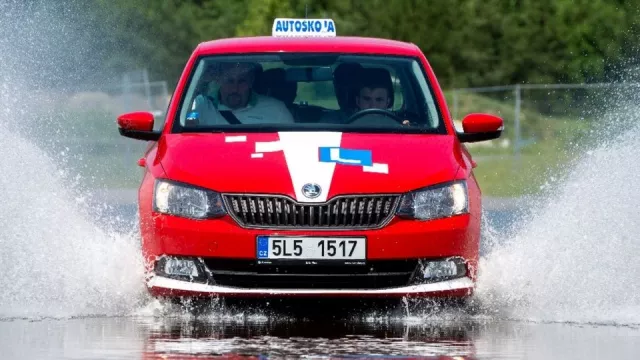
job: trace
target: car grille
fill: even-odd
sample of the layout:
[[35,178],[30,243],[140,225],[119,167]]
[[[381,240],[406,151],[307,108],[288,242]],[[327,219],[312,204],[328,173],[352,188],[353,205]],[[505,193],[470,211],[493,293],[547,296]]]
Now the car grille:
[[395,287],[407,286],[415,269],[418,264],[418,260],[388,260],[368,261],[366,265],[312,265],[261,265],[252,260],[235,260],[211,258],[205,258],[204,261],[211,273],[213,280],[216,285],[240,288],[287,289],[381,289]]
[[224,194],[224,199],[227,210],[230,214],[241,226],[249,228],[297,228],[320,229],[348,228],[367,229],[382,227],[389,221],[395,212],[400,197],[396,195],[373,195],[341,196],[324,203],[307,204],[299,203],[288,197],[273,195],[238,195]]

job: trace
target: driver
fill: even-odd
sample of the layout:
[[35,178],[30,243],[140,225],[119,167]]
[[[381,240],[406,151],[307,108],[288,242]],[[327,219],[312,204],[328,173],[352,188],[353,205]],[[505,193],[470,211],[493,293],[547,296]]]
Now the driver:
[[218,90],[212,97],[204,94],[196,96],[192,109],[192,114],[197,114],[199,125],[249,124],[288,123],[294,123],[293,117],[283,102],[274,98],[256,93],[253,89],[256,76],[257,66],[253,64],[233,62],[229,63],[216,64],[213,71],[209,70],[204,76],[210,77],[218,86]]
[[[389,73],[386,69],[376,68],[368,68],[362,70],[359,90],[355,98],[356,108],[356,112],[371,109],[379,109],[391,112],[392,105],[393,87],[391,77]],[[382,113],[364,116],[355,120],[353,123],[360,123],[370,125],[374,123],[382,125],[388,124],[393,125],[398,124],[394,120]],[[402,125],[410,125],[408,120],[403,120]]]
[[363,71],[360,89],[355,99],[357,108],[360,111],[374,108],[388,110],[391,105],[391,98],[392,88],[391,79],[383,75],[376,69],[367,69]]
[[[393,103],[392,99],[393,91],[393,85],[388,71],[384,69],[379,69],[371,68],[362,70],[362,76],[360,84],[360,89],[356,97],[356,105],[357,111],[372,109],[379,109],[391,112]],[[375,114],[375,121],[379,122],[390,123],[389,117],[382,114]],[[412,125],[408,120],[404,120],[401,125]],[[361,122],[360,119],[356,119],[353,123]],[[366,122],[371,125],[371,119]]]

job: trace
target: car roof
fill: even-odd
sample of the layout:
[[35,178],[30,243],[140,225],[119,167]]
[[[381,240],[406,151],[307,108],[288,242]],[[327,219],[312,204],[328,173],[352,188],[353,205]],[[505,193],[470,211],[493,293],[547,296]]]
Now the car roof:
[[393,40],[376,38],[340,36],[334,37],[281,37],[259,36],[257,37],[244,37],[220,39],[200,43],[195,51],[197,55],[237,53],[258,53],[281,52],[359,53],[412,56],[420,55],[420,50],[415,44]]

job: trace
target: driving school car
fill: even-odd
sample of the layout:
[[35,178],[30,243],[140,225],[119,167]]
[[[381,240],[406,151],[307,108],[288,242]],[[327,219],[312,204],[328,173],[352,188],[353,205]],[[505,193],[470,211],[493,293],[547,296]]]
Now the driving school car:
[[503,120],[489,114],[470,114],[462,120],[463,133],[456,130],[436,76],[420,49],[412,44],[384,39],[337,36],[331,19],[275,19],[272,36],[225,39],[201,43],[190,56],[170,102],[164,124],[154,131],[154,115],[146,112],[125,113],[117,119],[121,135],[151,142],[139,164],[146,169],[139,190],[139,211],[143,254],[147,264],[147,288],[156,297],[400,297],[467,298],[473,294],[479,250],[482,195],[472,171],[476,165],[463,143],[495,139],[501,135]]

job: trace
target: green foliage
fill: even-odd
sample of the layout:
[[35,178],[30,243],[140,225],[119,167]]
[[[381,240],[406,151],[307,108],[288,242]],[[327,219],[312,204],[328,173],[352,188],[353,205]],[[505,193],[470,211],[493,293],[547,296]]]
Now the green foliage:
[[153,77],[162,80],[177,81],[188,58],[197,45],[204,41],[234,36],[237,26],[243,21],[247,0],[206,1],[191,1],[169,0],[165,1],[143,0],[132,1],[128,0],[99,0],[92,6],[92,12],[99,19],[96,23],[105,37],[104,44],[111,55],[105,62],[105,68],[117,71],[124,71],[143,66],[149,69]]
[[332,17],[336,22],[339,34],[389,38],[415,43],[424,51],[444,88],[498,84],[600,81],[614,77],[623,68],[638,64],[640,0],[621,1],[601,0],[462,0],[436,1],[404,0],[389,1],[379,0],[172,0],[163,1],[141,0],[97,0],[102,22],[108,24],[109,43],[112,55],[106,64],[111,67],[122,67],[134,63],[148,67],[157,77],[170,80],[176,79],[191,51],[200,42],[224,37],[270,35],[273,18],[279,17]]

